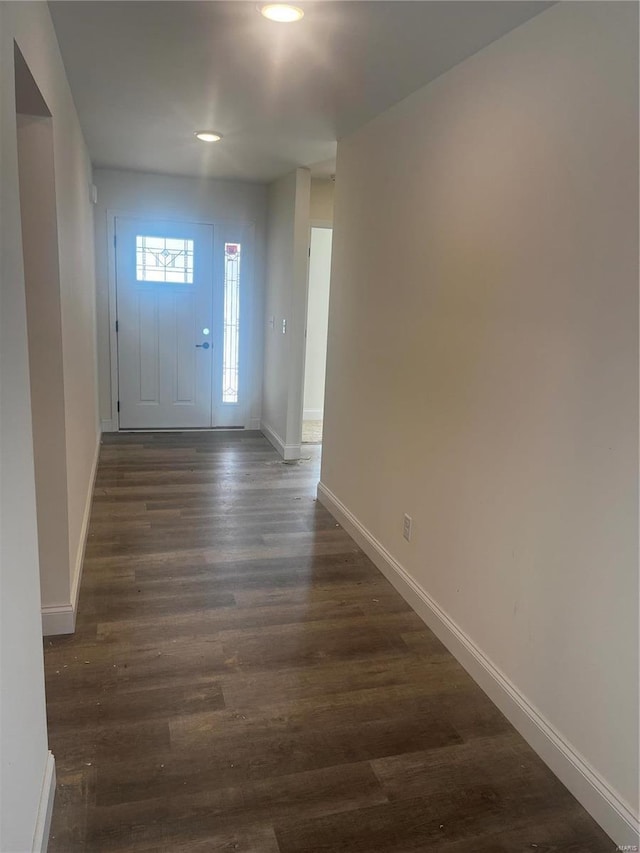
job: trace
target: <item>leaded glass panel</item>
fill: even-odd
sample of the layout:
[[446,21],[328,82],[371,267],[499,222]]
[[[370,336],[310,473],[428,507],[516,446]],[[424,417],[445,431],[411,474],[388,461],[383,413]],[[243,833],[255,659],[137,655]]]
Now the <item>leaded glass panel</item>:
[[238,403],[239,358],[240,304],[240,275],[241,243],[225,243],[224,266],[224,302],[223,315],[224,319],[223,340],[223,372],[222,395],[223,403]]
[[136,277],[138,281],[144,281],[189,284],[193,283],[194,240],[149,236],[136,236]]

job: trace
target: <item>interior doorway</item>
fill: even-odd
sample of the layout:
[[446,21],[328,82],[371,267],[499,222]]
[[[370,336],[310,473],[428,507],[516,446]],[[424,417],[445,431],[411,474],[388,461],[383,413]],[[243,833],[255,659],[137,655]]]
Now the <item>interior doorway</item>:
[[321,444],[323,433],[325,376],[326,364],[332,240],[332,227],[311,226],[306,328],[302,442],[306,444]]
[[[58,224],[55,180],[54,133],[52,115],[19,48],[14,46],[18,174],[28,347],[33,449],[42,613],[70,600],[71,559],[69,537],[66,424],[60,268],[58,249]],[[44,622],[45,633],[50,632],[53,623]]]

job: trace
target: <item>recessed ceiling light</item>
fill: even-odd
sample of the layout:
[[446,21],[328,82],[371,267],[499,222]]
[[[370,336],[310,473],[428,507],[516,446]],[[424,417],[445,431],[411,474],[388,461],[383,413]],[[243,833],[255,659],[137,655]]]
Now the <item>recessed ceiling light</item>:
[[259,9],[262,15],[270,20],[281,23],[291,23],[300,20],[304,15],[304,11],[300,8],[292,5],[279,3],[270,3],[265,5],[260,6]]
[[204,131],[196,131],[195,135],[200,141],[207,142],[216,142],[222,140],[222,135],[215,131],[208,130]]

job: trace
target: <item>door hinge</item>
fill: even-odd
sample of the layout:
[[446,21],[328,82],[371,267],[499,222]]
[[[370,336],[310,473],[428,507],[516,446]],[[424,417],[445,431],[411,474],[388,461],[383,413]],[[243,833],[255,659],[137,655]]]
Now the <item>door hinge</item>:
[[310,258],[311,252],[311,247],[309,247],[308,251],[308,255]]
[[119,331],[119,322],[117,319],[115,322],[115,330],[117,334]]
[[117,411],[119,414],[120,410],[120,402],[118,399],[117,404]]
[[114,248],[118,247],[117,246],[117,235],[114,234],[113,241]]

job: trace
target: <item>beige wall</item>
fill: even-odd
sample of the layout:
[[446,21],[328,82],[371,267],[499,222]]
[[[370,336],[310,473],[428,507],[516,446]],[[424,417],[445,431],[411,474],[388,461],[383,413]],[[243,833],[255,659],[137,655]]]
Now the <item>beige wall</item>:
[[98,355],[100,384],[100,415],[104,430],[117,429],[117,377],[113,371],[116,342],[110,322],[110,301],[115,299],[114,283],[109,278],[109,253],[113,252],[109,237],[109,224],[115,214],[213,223],[236,222],[252,223],[254,227],[254,256],[251,305],[249,362],[252,368],[250,376],[250,416],[254,429],[259,427],[261,402],[262,314],[263,309],[265,236],[266,228],[266,186],[262,184],[160,175],[97,168],[93,174],[98,193],[95,222],[98,335]]
[[[430,600],[560,737],[563,758],[589,770],[588,784],[601,785],[606,806],[598,816],[620,844],[629,842],[638,804],[638,179],[637,4],[559,3],[455,68],[339,143],[337,172],[322,481]],[[413,516],[413,541],[401,538],[404,512]]]
[[0,509],[0,650],[0,699],[2,772],[0,795],[0,850],[30,851],[38,830],[37,815],[47,767],[47,741],[43,676],[37,530],[24,275],[22,253],[18,175],[16,111],[14,80],[14,43],[15,39],[53,116],[53,136],[56,190],[65,407],[70,560],[62,583],[66,590],[64,601],[70,608],[70,579],[77,566],[76,556],[81,553],[80,533],[90,487],[91,468],[97,445],[94,325],[94,292],[92,242],[92,212],[89,200],[90,167],[47,7],[44,3],[0,3],[0,191],[2,206],[0,227],[2,242],[0,337],[0,447],[2,503]]
[[329,180],[312,179],[311,184],[310,207],[310,219],[312,223],[324,223],[329,224],[333,222],[334,199],[334,191],[335,185],[333,181]]
[[[306,300],[310,183],[310,172],[305,169],[298,169],[269,185],[268,206],[267,254],[262,425],[264,432],[287,459],[298,458],[300,454],[304,357],[304,329],[306,317]],[[286,331],[283,335],[283,321],[286,321]]]
[[64,123],[56,120],[56,102],[52,108],[54,122],[56,161],[56,192],[58,208],[58,219],[65,397],[69,533],[71,561],[71,602],[76,603],[91,504],[93,480],[99,448],[98,386],[96,336],[96,291],[93,207],[90,194],[92,174],[88,153],[75,115],[73,104],[70,99],[67,107],[69,114]]

